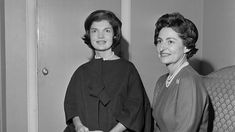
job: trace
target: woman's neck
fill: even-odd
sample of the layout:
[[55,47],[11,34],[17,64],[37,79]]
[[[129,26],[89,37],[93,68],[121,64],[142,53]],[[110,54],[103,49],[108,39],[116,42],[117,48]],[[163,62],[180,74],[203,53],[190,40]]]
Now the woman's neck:
[[95,51],[95,58],[97,59],[102,58],[104,60],[112,60],[116,58],[117,58],[117,57],[112,50],[107,50],[109,51]]
[[169,64],[168,63],[167,67],[169,71],[169,75],[173,75],[176,70],[177,72],[177,68],[178,70],[182,65],[183,64],[187,62],[187,60],[185,56],[185,54],[180,60],[175,63]]

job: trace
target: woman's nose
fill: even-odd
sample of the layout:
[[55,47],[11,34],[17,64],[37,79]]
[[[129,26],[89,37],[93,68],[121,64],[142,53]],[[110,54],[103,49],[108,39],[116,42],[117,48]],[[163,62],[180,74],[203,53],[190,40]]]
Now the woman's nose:
[[165,43],[161,43],[157,45],[159,45],[159,49],[158,47],[159,51],[165,50],[163,49],[166,49],[166,44]]
[[104,37],[104,33],[103,32],[99,32],[98,34],[98,38],[103,38]]

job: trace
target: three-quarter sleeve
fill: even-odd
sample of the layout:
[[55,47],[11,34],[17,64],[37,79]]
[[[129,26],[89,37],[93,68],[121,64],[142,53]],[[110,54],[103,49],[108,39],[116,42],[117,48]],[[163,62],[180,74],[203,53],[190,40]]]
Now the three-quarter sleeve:
[[180,81],[178,96],[177,101],[176,115],[176,119],[177,125],[175,131],[176,132],[192,132],[197,131],[197,129],[199,126],[201,122],[203,113],[206,106],[206,97],[203,95],[207,95],[204,93],[203,86],[204,86],[199,78],[194,78],[190,76],[186,78],[182,78]]
[[[65,116],[66,120],[66,124],[70,125],[72,122],[72,118],[76,116],[82,115],[82,111],[81,106],[82,108],[83,107],[82,96],[81,87],[81,83],[82,81],[80,76],[78,72],[76,71],[71,78],[71,79],[67,88],[66,95],[65,93],[64,106]],[[80,107],[78,107],[79,105]]]
[[[127,97],[123,103],[123,106],[121,110],[117,116],[117,120],[129,129],[136,132],[143,132],[144,125],[145,121],[145,114],[146,109],[150,109],[150,104],[145,105],[145,103],[149,103],[147,95],[146,96],[145,91],[142,82],[138,73],[136,69],[134,68],[130,71],[127,87],[128,87],[126,93]],[[150,116],[152,115],[150,114],[149,114]]]

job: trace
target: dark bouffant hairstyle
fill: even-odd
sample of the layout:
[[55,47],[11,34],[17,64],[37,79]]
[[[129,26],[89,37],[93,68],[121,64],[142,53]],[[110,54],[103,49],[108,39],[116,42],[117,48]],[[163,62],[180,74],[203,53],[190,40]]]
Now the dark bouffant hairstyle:
[[183,43],[190,51],[186,53],[188,58],[192,57],[197,51],[196,45],[195,45],[198,39],[198,31],[194,23],[188,19],[184,17],[179,13],[175,12],[176,13],[166,14],[165,14],[159,18],[155,25],[155,31],[154,40],[154,44],[157,45],[157,40],[160,30],[165,27],[169,27],[179,34],[179,36],[183,41]]
[[92,45],[91,46],[90,36],[90,32],[89,34],[90,28],[93,22],[99,22],[97,21],[107,20],[109,22],[113,29],[114,33],[112,48],[112,49],[116,47],[119,44],[122,37],[121,28],[122,24],[120,20],[118,18],[113,12],[106,10],[97,10],[93,12],[86,18],[84,25],[85,31],[86,32],[83,37],[84,43],[88,45],[90,48],[94,49]]

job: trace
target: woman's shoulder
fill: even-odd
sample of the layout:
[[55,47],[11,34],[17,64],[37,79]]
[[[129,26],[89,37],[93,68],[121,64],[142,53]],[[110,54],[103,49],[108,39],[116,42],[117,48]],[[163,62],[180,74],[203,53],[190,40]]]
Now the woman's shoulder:
[[[204,87],[204,84],[202,79],[203,79],[201,75],[197,73],[198,72],[194,70],[191,66],[188,66],[183,69],[182,70],[182,71],[179,76],[179,78],[181,86],[186,86],[185,88],[189,90],[191,89],[189,88],[195,89],[192,87],[197,87],[197,89],[200,89]],[[187,87],[190,86],[190,88]]]
[[86,62],[78,66],[75,70],[73,74],[75,75],[79,75],[83,73],[85,71],[90,67],[91,63],[89,60],[88,62]]
[[116,64],[120,66],[120,67],[124,67],[128,69],[136,69],[136,67],[134,63],[126,59],[122,58],[119,59],[115,61],[119,64]]
[[162,75],[158,78],[158,81],[165,81],[167,77],[169,74],[170,73],[166,73]]
[[132,62],[128,60],[123,58],[119,58],[118,61],[121,63],[128,65],[134,65],[133,62]]
[[163,82],[164,84],[168,75],[168,73],[161,75],[157,80],[156,85],[155,83],[155,88],[159,86],[159,85],[163,85]]
[[191,66],[189,65],[185,67],[179,72],[179,75],[182,80],[183,79],[189,80],[194,79],[192,80],[196,79],[200,79],[199,80],[201,79],[201,75],[197,74],[199,73]]

